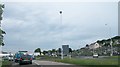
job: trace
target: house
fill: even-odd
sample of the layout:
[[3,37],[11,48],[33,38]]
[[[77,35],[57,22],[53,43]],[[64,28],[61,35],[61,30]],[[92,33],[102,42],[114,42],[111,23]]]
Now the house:
[[95,49],[101,47],[99,43],[95,42],[96,43],[93,43],[89,45],[89,49]]

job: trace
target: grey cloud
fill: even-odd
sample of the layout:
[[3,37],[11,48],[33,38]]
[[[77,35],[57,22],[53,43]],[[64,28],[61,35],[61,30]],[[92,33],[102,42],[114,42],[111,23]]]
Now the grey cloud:
[[[37,3],[36,5],[34,4],[29,3],[25,4],[21,3],[14,4],[16,3],[6,3],[6,6],[4,14],[5,18],[3,21],[3,27],[6,31],[5,41],[7,46],[4,47],[9,48],[11,49],[12,47],[17,48],[28,49],[28,50],[32,49],[33,50],[38,47],[42,47],[40,48],[45,49],[59,48],[64,43],[69,43],[72,48],[78,48],[78,46],[83,46],[87,43],[90,43],[96,40],[97,39],[101,39],[107,37],[106,31],[108,31],[104,25],[104,24],[109,23],[112,28],[114,33],[112,33],[113,36],[116,35],[116,31],[117,19],[115,19],[117,15],[116,11],[117,11],[115,3],[103,3],[95,4],[91,6],[91,2],[90,4],[85,4],[79,5],[79,3],[75,4],[77,5],[71,3],[67,5],[67,4],[62,5],[50,4],[41,4]],[[60,19],[59,10],[61,10],[61,7],[64,12],[63,13],[63,21],[61,24]],[[94,5],[97,5],[95,8]],[[102,6],[106,6],[105,8]],[[109,11],[109,12],[106,11],[110,10]],[[103,14],[101,13],[102,11],[103,13]],[[115,24],[112,23],[115,22]],[[109,5],[104,5],[107,4]],[[75,8],[70,8],[73,7]],[[29,48],[24,48],[27,47]]]

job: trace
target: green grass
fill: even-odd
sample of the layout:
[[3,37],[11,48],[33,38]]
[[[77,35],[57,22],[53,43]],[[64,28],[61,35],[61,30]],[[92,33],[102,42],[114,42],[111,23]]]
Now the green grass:
[[10,67],[12,63],[10,62],[12,61],[5,60],[1,62],[3,63],[2,64],[1,67]]
[[62,60],[61,59],[57,59],[53,61],[67,63],[76,65],[80,66],[89,67],[118,67],[118,60],[112,59],[114,58],[110,59],[76,59],[74,58],[70,59],[66,58]]
[[[108,66],[111,67],[118,67],[118,56],[113,56],[111,57],[100,58],[92,59],[94,58],[88,59],[78,58],[74,58],[68,59],[70,58],[65,58],[62,60],[58,58],[52,57],[46,57],[46,60],[58,62],[67,63],[75,65],[78,65],[88,67],[108,67]],[[106,66],[106,65],[107,65],[107,66]]]
[[2,61],[0,61],[0,67],[2,66]]
[[3,61],[2,60],[2,65],[11,65],[11,62],[7,60]]
[[103,59],[76,59],[74,58],[70,59],[66,58],[62,60],[61,59],[57,59],[54,61],[60,62],[73,64],[78,65],[118,65],[118,61],[117,60]]

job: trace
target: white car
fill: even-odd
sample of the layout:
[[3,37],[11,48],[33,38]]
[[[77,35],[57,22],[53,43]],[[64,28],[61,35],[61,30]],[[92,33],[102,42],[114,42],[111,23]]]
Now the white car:
[[13,61],[14,59],[12,55],[9,55],[8,58],[9,61]]
[[8,56],[3,56],[2,59],[4,60],[8,60]]
[[98,58],[98,54],[96,53],[94,53],[93,56],[93,58]]

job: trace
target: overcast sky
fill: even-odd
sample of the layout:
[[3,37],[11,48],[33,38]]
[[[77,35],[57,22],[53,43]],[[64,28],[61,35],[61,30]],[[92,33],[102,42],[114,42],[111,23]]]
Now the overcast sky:
[[[12,51],[24,50],[33,51],[37,48],[39,47],[43,50],[48,50],[54,48],[56,49],[57,48],[61,47],[62,44],[69,44],[71,48],[76,49],[84,47],[87,43],[88,44],[95,42],[95,41],[108,38],[118,35],[118,3],[116,2],[60,2],[43,2],[45,3],[40,2],[36,3],[38,2],[31,3],[33,2],[5,2],[5,6],[4,13],[3,17],[4,17],[2,25],[2,27],[6,32],[7,33],[4,38],[5,45],[3,48],[4,51]],[[62,16],[62,23],[61,20],[61,16],[59,13],[60,10],[63,11]]]
[[[118,2],[120,0],[29,0],[29,2]],[[3,2],[28,2],[28,0],[0,0]]]

